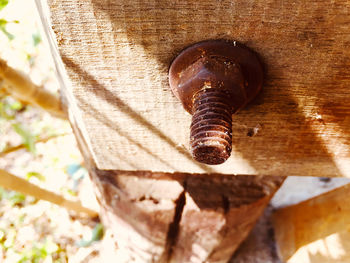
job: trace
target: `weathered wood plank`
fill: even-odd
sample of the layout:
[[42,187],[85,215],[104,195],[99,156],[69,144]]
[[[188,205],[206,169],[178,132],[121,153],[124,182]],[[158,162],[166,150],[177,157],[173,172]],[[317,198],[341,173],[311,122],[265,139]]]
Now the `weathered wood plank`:
[[350,224],[350,184],[338,188],[295,205],[287,207],[277,210],[273,217],[277,246],[279,254],[283,262],[295,263],[306,262],[316,263],[323,262],[349,262],[350,256],[349,252],[350,246],[349,240],[350,240],[349,228]]
[[[350,176],[350,100],[350,67],[350,1],[332,1],[256,0],[222,1],[208,0],[202,1],[188,0],[184,1],[162,0],[157,1],[61,0],[49,0],[53,26],[61,56],[72,84],[65,89],[78,123],[100,169],[141,170],[199,173],[215,172],[229,174]],[[171,93],[168,85],[167,72],[170,62],[182,48],[198,41],[219,38],[233,39],[244,43],[259,53],[266,67],[266,81],[261,95],[246,109],[234,116],[233,155],[225,164],[213,167],[204,166],[192,161],[188,149],[190,117]]]

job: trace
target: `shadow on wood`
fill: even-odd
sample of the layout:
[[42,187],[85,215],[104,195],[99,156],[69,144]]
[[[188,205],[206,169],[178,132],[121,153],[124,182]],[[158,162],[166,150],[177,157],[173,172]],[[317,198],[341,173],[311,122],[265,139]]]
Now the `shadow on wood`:
[[[104,88],[94,77],[84,70],[77,64],[65,56],[62,56],[62,60],[66,66],[68,68],[74,71],[78,76],[83,76],[86,87],[94,87],[91,91],[95,96],[101,97],[108,103],[116,107],[142,126],[146,128],[156,136],[161,142],[166,144],[176,150],[187,159],[193,162],[192,156],[186,151],[179,151],[176,143],[163,132],[131,108],[126,103],[121,100],[113,93]],[[172,169],[176,169],[171,163],[165,160],[150,149],[146,148],[143,144],[133,137],[133,133],[125,131],[120,126],[117,121],[114,121],[98,109],[93,107],[83,96],[76,96],[79,103],[90,110],[98,121],[112,130],[117,133],[117,136],[123,137],[129,142],[136,146],[138,150],[150,155],[166,166]],[[142,169],[138,166],[138,162],[130,163],[131,159],[126,156],[119,156],[121,160],[126,162],[137,170]],[[214,172],[214,170],[209,166],[196,162],[193,163],[208,173]]]
[[[350,18],[345,11],[350,7],[349,2],[343,0],[332,3],[315,1],[308,2],[287,0],[282,6],[277,1],[216,1],[212,0],[200,1],[189,0],[180,2],[164,0],[150,3],[146,1],[73,1],[50,0],[53,26],[68,74],[73,84],[72,90],[66,90],[77,110],[76,115],[81,115],[78,124],[82,129],[100,169],[147,170],[170,172],[209,173],[208,169],[218,173],[233,174],[339,176],[349,176],[350,135],[347,128],[350,124],[350,105],[347,101],[350,78],[350,52],[345,48],[350,43],[347,26],[350,22]],[[211,168],[199,166],[190,159],[187,147],[189,135],[190,116],[186,115],[181,106],[171,93],[167,81],[167,71],[171,61],[181,49],[199,40],[223,38],[240,41],[259,53],[266,67],[266,82],[262,93],[252,105],[235,116],[233,131],[233,155],[225,164]],[[109,146],[108,155],[104,146]]]

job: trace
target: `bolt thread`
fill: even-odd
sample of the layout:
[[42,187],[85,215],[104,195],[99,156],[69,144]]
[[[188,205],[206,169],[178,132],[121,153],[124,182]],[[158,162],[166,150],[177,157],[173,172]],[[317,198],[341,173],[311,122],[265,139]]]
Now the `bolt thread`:
[[211,165],[220,164],[226,161],[230,156],[232,148],[232,113],[228,94],[221,90],[213,89],[203,89],[194,96],[193,107],[193,114],[191,126],[190,141],[192,155],[197,161]]

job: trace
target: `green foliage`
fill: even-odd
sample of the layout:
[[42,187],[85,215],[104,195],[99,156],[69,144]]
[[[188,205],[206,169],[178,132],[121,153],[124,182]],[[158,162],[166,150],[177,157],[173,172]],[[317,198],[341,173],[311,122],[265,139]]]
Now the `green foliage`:
[[[11,124],[11,126],[16,133],[21,136],[23,144],[31,153],[35,154],[36,150],[35,145],[37,138],[33,133],[31,128],[25,126],[19,122],[16,118],[17,114],[25,110],[27,108],[22,103],[9,96],[0,97],[0,118],[6,121]],[[8,145],[4,145],[2,150],[6,150],[6,147],[10,147]]]
[[77,192],[72,189],[66,189],[66,191],[69,195],[73,196],[77,196]]
[[104,233],[104,229],[102,224],[98,222],[92,231],[91,236],[88,240],[82,239],[82,240],[78,242],[78,246],[82,247],[86,247],[91,245],[93,242],[98,241],[102,239]]
[[14,101],[14,102],[10,104],[10,108],[15,111],[18,111],[22,109],[23,108],[23,104],[22,103],[18,101]]
[[32,34],[33,45],[34,47],[38,46],[41,42],[42,40],[41,36],[39,32]]
[[9,249],[10,248],[14,245],[17,233],[16,229],[12,228],[11,228],[7,230],[6,231],[4,234],[2,245],[5,249]]
[[23,194],[18,192],[12,191],[10,191],[8,196],[7,198],[10,202],[12,207],[13,206],[23,206],[26,199],[26,196]]
[[2,242],[4,240],[5,234],[4,230],[0,229],[0,242]]
[[12,207],[15,206],[23,206],[25,201],[26,201],[26,196],[22,194],[15,191],[10,191],[3,189],[5,188],[0,187],[0,200],[5,199],[9,202]]
[[[66,252],[61,249],[59,245],[55,243],[52,239],[48,238],[42,241],[35,242],[29,243],[23,248],[19,248],[17,243],[18,235],[18,229],[24,226],[22,224],[27,224],[25,218],[27,215],[25,213],[20,216],[10,221],[6,224],[2,224],[0,230],[0,250],[2,249],[5,253],[15,255],[17,260],[14,262],[23,263],[55,262],[57,263],[62,262],[58,259]],[[0,200],[3,201],[10,202],[11,205],[23,205],[26,197],[25,196],[14,191],[8,191],[0,187]]]
[[[8,22],[8,21],[4,19],[0,19],[0,29],[11,41],[14,37],[14,36],[8,32],[7,33],[6,26]],[[0,10],[1,10],[7,6],[9,2],[8,0],[0,0]]]
[[13,123],[12,126],[16,133],[22,137],[22,139],[23,143],[28,150],[29,151],[32,153],[35,153],[36,151],[35,145],[36,137],[31,133],[29,129],[24,127],[22,124],[18,123]]
[[0,245],[6,250],[11,250],[13,254],[16,254],[18,259],[16,262],[19,263],[29,263],[52,262],[61,262],[58,260],[54,260],[54,258],[57,258],[58,254],[62,251],[58,245],[48,238],[43,242],[36,242],[31,246],[22,251],[17,251],[14,249],[15,245],[15,241],[17,236],[17,231],[13,226],[8,229],[4,230],[0,230]]
[[0,10],[1,10],[8,5],[9,1],[10,0],[0,0]]
[[2,118],[6,120],[11,120],[15,119],[16,114],[24,108],[24,105],[20,102],[8,96],[4,96],[0,101],[0,118]]
[[[7,31],[6,27],[8,23],[20,23],[16,20],[17,21],[8,21],[4,19],[0,19],[0,31],[1,31],[7,36],[9,40],[13,40],[15,37],[15,36]],[[0,11],[6,7],[8,5],[9,1],[10,0],[0,0]]]
[[[19,216],[10,221],[1,224],[0,233],[0,249],[7,254],[14,256],[13,259],[16,258],[13,262],[22,263],[30,263],[53,262],[55,263],[66,262],[65,257],[66,252],[50,238],[46,238],[40,241],[34,241],[27,244],[23,247],[18,247],[18,230],[29,223],[25,219],[28,215],[24,212]],[[12,205],[23,205],[26,198],[25,196],[14,191],[9,191],[0,187],[0,197],[1,205],[9,202]]]
[[43,182],[44,180],[45,182],[45,177],[41,174],[37,172],[29,172],[27,173],[25,178],[29,181],[32,177],[37,178],[38,180]]
[[[7,31],[6,27],[9,22],[10,24],[10,22],[4,19],[0,19],[0,30],[7,36],[9,40],[13,40],[15,37],[15,36]],[[15,21],[13,22],[17,22],[19,21]],[[1,1],[3,0],[0,0]]]
[[14,114],[13,116],[12,111],[9,111],[8,105],[2,102],[0,102],[0,114],[1,118],[8,120],[10,120],[14,119]]
[[17,262],[20,263],[37,263],[41,262],[45,260],[45,262],[53,262],[52,258],[54,253],[56,253],[60,250],[59,246],[50,239],[46,239],[45,243],[37,243],[30,249],[21,253],[22,258]]

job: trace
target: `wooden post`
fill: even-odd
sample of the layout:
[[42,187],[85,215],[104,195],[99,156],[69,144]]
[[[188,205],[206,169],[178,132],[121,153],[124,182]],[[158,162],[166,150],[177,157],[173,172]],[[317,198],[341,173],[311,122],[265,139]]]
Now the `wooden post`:
[[350,246],[349,242],[350,238],[349,230],[350,224],[350,184],[343,186],[295,205],[280,209],[273,215],[275,230],[275,235],[279,254],[283,262],[294,263],[301,263],[305,262],[316,263],[323,262],[348,262],[350,259]]
[[280,177],[271,177],[239,176],[227,178],[213,175],[204,177],[188,176],[184,182],[185,188],[185,203],[182,214],[181,220],[179,220],[179,232],[172,253],[171,262],[227,262],[239,245],[247,236],[266,207],[273,195],[284,179]]
[[247,176],[225,177],[221,175],[207,175],[171,174],[140,172],[107,171],[93,170],[92,175],[94,183],[97,187],[96,192],[102,208],[101,217],[104,222],[113,232],[120,254],[128,255],[124,262],[227,262],[239,245],[247,236],[275,192],[283,181],[283,177],[265,177]]

